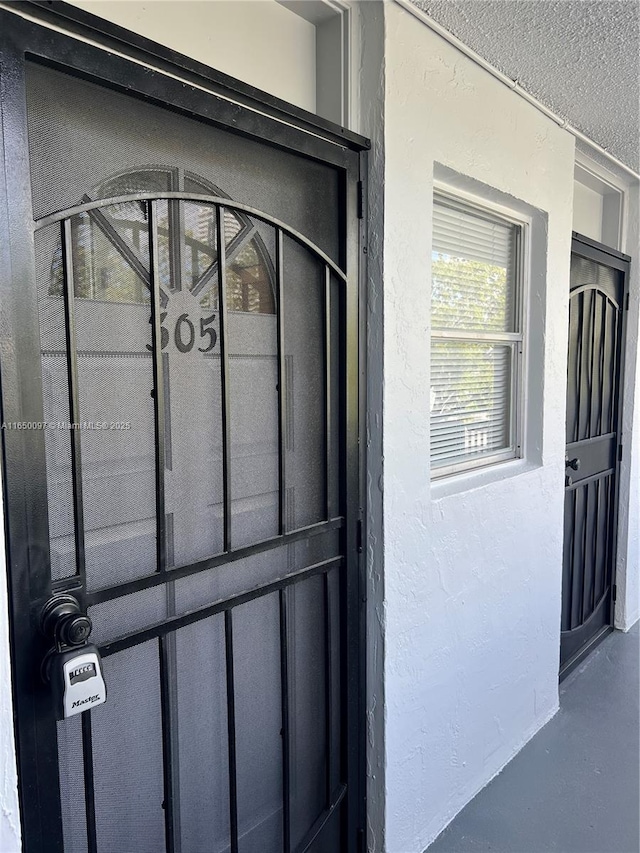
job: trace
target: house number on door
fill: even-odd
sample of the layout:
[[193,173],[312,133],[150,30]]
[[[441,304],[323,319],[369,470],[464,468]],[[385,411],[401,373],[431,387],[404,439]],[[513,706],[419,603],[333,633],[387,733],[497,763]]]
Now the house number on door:
[[[193,349],[196,337],[195,327],[188,314],[183,312],[176,321],[173,335],[176,348],[183,353],[188,353]],[[213,350],[217,342],[217,331],[210,326],[215,320],[216,315],[212,313],[210,317],[200,318],[199,324],[200,330],[200,339],[208,340],[206,347],[198,347],[198,352],[207,353]],[[161,350],[165,349],[169,342],[170,332],[165,326],[161,325]],[[167,312],[161,312],[160,317],[161,324],[166,320]],[[146,344],[147,350],[153,351],[152,345]],[[151,317],[149,322],[153,322]]]

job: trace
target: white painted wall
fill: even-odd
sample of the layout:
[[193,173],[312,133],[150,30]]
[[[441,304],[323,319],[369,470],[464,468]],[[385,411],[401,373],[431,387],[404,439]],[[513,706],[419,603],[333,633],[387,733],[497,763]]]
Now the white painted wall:
[[574,181],[573,230],[598,242],[602,242],[603,196],[599,193],[578,181]]
[[[562,550],[566,350],[574,152],[573,138],[457,51],[400,6],[386,2],[385,15],[384,124],[362,128],[375,135],[373,161],[384,173],[384,562],[384,690],[387,853],[419,853],[470,798],[486,783],[557,710]],[[545,402],[538,412],[542,437],[541,464],[535,465],[536,449],[530,447],[532,463],[505,465],[500,476],[476,473],[432,490],[429,473],[429,293],[432,176],[437,162],[549,213],[547,292],[542,297],[545,320],[544,351],[530,355],[532,377],[544,380]],[[380,81],[380,68],[368,66],[365,52],[363,74]],[[375,200],[379,186],[370,189],[370,202]]]
[[310,111],[316,111],[316,31],[314,25],[272,0],[71,0],[72,4],[148,38]]

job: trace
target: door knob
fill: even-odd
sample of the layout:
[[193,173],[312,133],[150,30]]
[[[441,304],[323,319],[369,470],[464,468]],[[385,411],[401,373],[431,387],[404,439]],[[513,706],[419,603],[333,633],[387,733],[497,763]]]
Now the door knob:
[[565,467],[570,468],[575,471],[578,471],[580,467],[580,459],[576,457],[570,460],[566,456],[565,463]]
[[41,628],[44,635],[53,640],[58,649],[65,647],[77,647],[85,644],[89,638],[92,628],[92,623],[88,615],[82,613],[79,602],[73,595],[66,593],[55,595],[46,602],[41,613]]
[[42,632],[54,642],[54,647],[48,651],[42,663],[41,674],[44,682],[50,685],[56,718],[60,720],[82,713],[105,702],[107,695],[99,650],[96,646],[87,643],[92,629],[91,619],[82,612],[78,601],[72,594],[62,593],[51,597],[42,608],[40,621]]

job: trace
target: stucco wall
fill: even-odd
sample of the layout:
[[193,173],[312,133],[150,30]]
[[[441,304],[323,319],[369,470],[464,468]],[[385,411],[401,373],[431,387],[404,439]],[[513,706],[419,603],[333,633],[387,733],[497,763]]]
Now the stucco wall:
[[383,484],[384,469],[382,431],[384,348],[383,340],[385,199],[384,176],[384,99],[381,95],[385,85],[384,39],[384,12],[381,2],[354,2],[352,6],[356,53],[353,78],[359,81],[359,103],[362,108],[358,126],[365,128],[372,141],[372,149],[368,152],[367,247],[367,326],[366,357],[367,363],[366,470],[367,546],[366,550],[367,588],[367,663],[366,672],[367,694],[367,827],[368,851],[385,851],[385,828],[384,681],[384,644],[385,628],[384,595]]
[[[557,709],[563,508],[566,350],[574,152],[573,138],[481,69],[395,3],[385,4],[384,446],[386,834],[387,853],[418,853]],[[533,417],[540,419],[542,464],[535,465],[535,448],[530,448],[532,464],[515,463],[498,473],[467,476],[432,492],[429,468],[429,324],[431,200],[434,163],[439,163],[548,213],[547,279],[544,300],[544,344],[529,358],[532,381],[544,382],[544,404]]]

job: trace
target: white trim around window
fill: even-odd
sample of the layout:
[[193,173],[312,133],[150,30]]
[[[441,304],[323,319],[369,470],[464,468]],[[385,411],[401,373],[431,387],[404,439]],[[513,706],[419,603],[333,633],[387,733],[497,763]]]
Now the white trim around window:
[[[434,480],[455,474],[521,458],[524,445],[524,405],[528,287],[529,219],[505,208],[437,182],[434,186],[434,241],[432,249],[431,414],[431,475]],[[499,275],[500,266],[504,268],[505,288],[493,303],[489,291],[470,274],[469,262],[486,264]],[[436,263],[452,262],[451,301],[446,299],[447,275],[442,273],[440,296],[436,292]],[[473,312],[471,296],[479,286],[478,301],[484,312]],[[478,360],[472,358],[475,346],[478,351]]]

